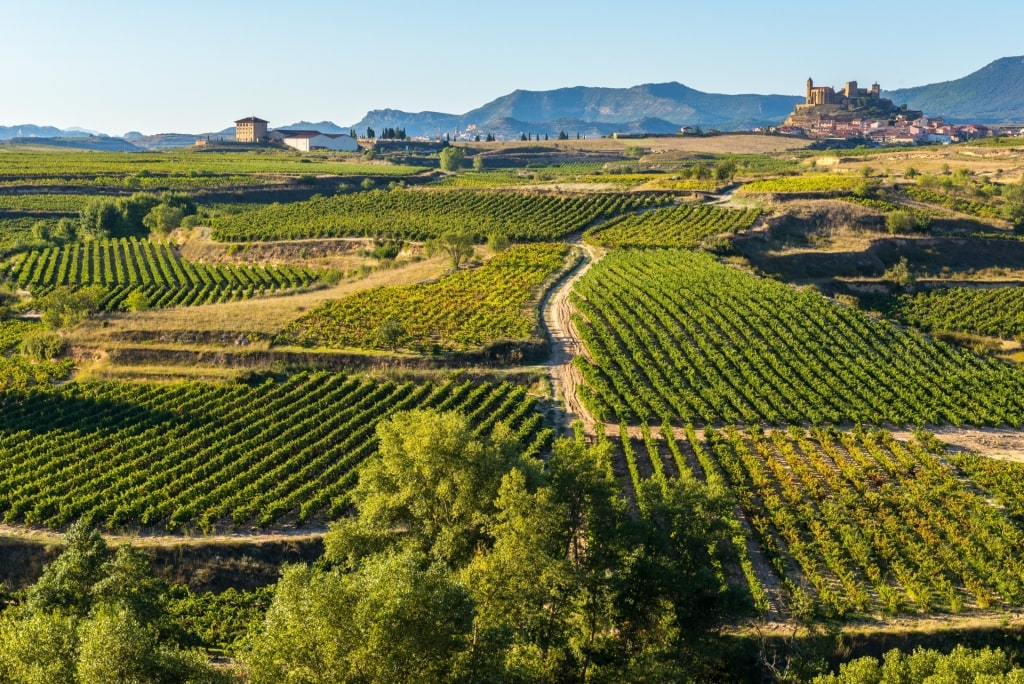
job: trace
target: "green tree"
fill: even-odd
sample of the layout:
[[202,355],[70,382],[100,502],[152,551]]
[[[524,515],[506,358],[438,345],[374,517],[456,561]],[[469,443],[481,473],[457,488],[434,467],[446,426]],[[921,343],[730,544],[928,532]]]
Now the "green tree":
[[143,290],[134,290],[126,296],[121,305],[124,310],[132,312],[136,312],[148,310],[151,306],[150,300]]
[[26,593],[24,604],[8,608],[0,618],[0,681],[13,684],[35,684],[57,682],[72,684],[177,684],[227,684],[229,678],[216,672],[202,654],[181,649],[174,638],[165,606],[167,584],[153,577],[145,554],[126,546],[113,552],[99,533],[81,520],[73,524],[64,537],[65,549],[55,561],[46,566],[40,579]]
[[105,295],[105,290],[100,286],[91,286],[76,290],[70,286],[59,286],[37,300],[36,304],[41,311],[41,318],[44,324],[55,329],[65,329],[70,328],[79,323],[92,313],[98,311]]
[[27,332],[22,338],[18,348],[21,353],[34,361],[38,362],[51,360],[65,351],[67,343],[63,338],[49,330]]
[[8,609],[0,618],[0,681],[10,684],[39,684],[62,683],[74,684],[76,660],[78,646],[77,621],[74,617],[58,612],[26,611]]
[[384,346],[396,351],[407,334],[406,326],[399,320],[395,318],[387,318],[380,326],[377,332],[377,338],[380,345]]
[[87,522],[80,520],[70,526],[64,537],[64,550],[58,558],[46,566],[40,578],[28,591],[26,603],[30,609],[46,612],[57,610],[73,615],[84,616],[93,608],[93,588],[105,575],[106,564],[113,558],[113,553],[100,533]]
[[732,180],[737,172],[738,168],[738,164],[735,160],[730,158],[721,160],[715,165],[713,174],[716,180],[728,182]]
[[487,242],[487,246],[490,251],[496,254],[504,251],[508,248],[510,243],[508,238],[504,233],[497,232],[489,234]]
[[327,684],[349,681],[370,682],[429,682],[452,681],[466,644],[472,620],[472,604],[465,590],[454,581],[446,568],[428,563],[425,557],[412,550],[376,555],[351,572],[290,566],[283,571],[261,633],[254,637],[251,648],[244,656],[253,684],[292,682]]
[[480,171],[484,170],[485,166],[485,160],[483,156],[478,154],[474,156],[472,166],[475,171]]
[[1002,191],[1002,195],[1004,202],[1002,209],[1002,214],[1005,219],[1016,226],[1024,225],[1024,178],[1022,181],[1016,184],[1004,187]]
[[911,289],[915,283],[916,279],[908,263],[906,257],[902,257],[899,262],[895,264],[884,272],[882,276],[882,280],[887,281],[905,290]]
[[85,204],[80,212],[78,234],[86,238],[95,239],[104,239],[114,235],[121,221],[121,214],[114,199],[100,197],[91,199]]
[[474,254],[474,245],[472,236],[469,232],[452,230],[444,232],[438,237],[428,241],[426,245],[427,253],[431,255],[441,253],[446,255],[450,258],[453,269],[459,269],[463,261]]
[[438,561],[457,566],[469,558],[474,548],[483,539],[502,477],[513,468],[532,472],[534,466],[518,457],[519,446],[506,427],[499,424],[490,438],[475,438],[466,418],[458,413],[419,410],[398,414],[378,425],[378,456],[361,469],[359,481],[349,497],[360,514],[337,522],[325,539],[326,558],[352,568],[362,556],[385,549],[398,543],[416,548]]
[[165,203],[161,203],[152,208],[142,219],[142,224],[152,232],[156,233],[162,236],[166,236],[173,230],[179,227],[185,215],[185,208],[178,206],[173,206]]
[[886,226],[889,234],[907,233],[927,229],[931,219],[926,215],[908,210],[896,210],[886,214]]
[[445,171],[454,172],[460,170],[465,159],[466,155],[465,150],[459,147],[449,146],[441,150],[440,155],[440,168]]

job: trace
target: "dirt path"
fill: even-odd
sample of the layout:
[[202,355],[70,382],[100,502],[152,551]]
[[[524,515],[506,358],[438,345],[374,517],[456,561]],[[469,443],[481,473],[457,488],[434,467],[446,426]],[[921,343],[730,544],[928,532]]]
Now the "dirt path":
[[[1024,429],[972,427],[938,426],[929,429],[937,438],[944,442],[949,450],[973,452],[988,458],[1024,462]],[[913,430],[892,430],[893,436],[902,442],[913,438]]]
[[552,352],[546,365],[552,386],[552,393],[555,400],[556,423],[567,428],[580,419],[589,435],[593,432],[594,421],[581,402],[579,396],[579,388],[583,382],[582,374],[573,364],[574,358],[585,351],[571,320],[573,308],[569,300],[569,296],[576,281],[586,273],[604,254],[597,249],[583,243],[578,238],[573,241],[574,247],[582,252],[582,260],[555,288],[548,293],[542,305],[544,325],[551,343]]

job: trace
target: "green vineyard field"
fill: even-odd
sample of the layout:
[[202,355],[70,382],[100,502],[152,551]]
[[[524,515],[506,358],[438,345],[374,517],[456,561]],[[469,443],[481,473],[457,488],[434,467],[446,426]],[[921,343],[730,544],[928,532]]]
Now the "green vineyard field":
[[[526,340],[535,334],[536,316],[530,312],[530,302],[538,299],[540,286],[562,266],[568,249],[564,244],[543,243],[515,246],[493,258],[480,268],[451,274],[434,283],[372,289],[329,302],[305,314],[281,333],[277,343],[308,346],[376,348],[381,349],[397,347],[424,349],[432,345],[444,350],[476,348],[497,340]],[[393,326],[391,335],[384,334],[388,325]]]
[[696,248],[704,238],[720,233],[731,233],[752,227],[761,212],[757,209],[733,210],[704,205],[681,205],[627,216],[594,233],[590,239],[605,247],[667,247]]
[[1018,524],[1024,493],[1020,488],[1020,464],[1006,464],[970,455],[958,456],[956,461],[984,487],[998,491],[1010,517],[987,502],[984,494],[963,483],[961,472],[936,455],[943,449],[930,435],[903,443],[884,430],[841,431],[831,428],[771,430],[708,427],[700,437],[689,425],[684,434],[643,424],[641,439],[622,434],[618,442],[641,511],[647,506],[644,487],[677,476],[706,482],[713,490],[728,489],[749,525],[734,520],[733,555],[739,562],[756,603],[763,606],[767,596],[746,555],[746,537],[753,535],[791,605],[811,605],[821,615],[929,613],[1024,605],[1024,564],[1019,555],[1024,535]]
[[613,251],[578,281],[573,298],[580,313],[576,322],[589,357],[576,360],[586,380],[582,396],[598,417],[628,419],[664,418],[673,422],[838,422],[999,425],[1024,423],[1024,374],[1019,369],[935,342],[827,301],[816,292],[799,290],[719,264],[710,255],[676,250],[644,251]]
[[637,209],[667,203],[667,196],[633,195],[622,193],[597,193],[574,196],[494,191],[448,190],[377,190],[270,206],[219,218],[213,221],[213,238],[224,241],[237,241],[356,236],[382,236],[405,239],[424,240],[452,230],[467,230],[480,242],[493,234],[501,234],[513,240],[530,241],[551,240],[585,228],[597,221]]
[[108,290],[102,305],[105,310],[116,311],[133,291],[146,294],[150,306],[157,308],[223,302],[308,288],[316,284],[322,275],[303,267],[281,266],[259,267],[237,265],[192,263],[181,258],[168,244],[128,238],[73,243],[18,255],[11,264],[6,274],[21,287],[30,289],[35,296],[40,296],[59,286],[83,287],[97,284]]
[[743,185],[737,194],[778,193],[839,193],[852,192],[865,180],[861,177],[824,174],[810,174],[808,175],[786,177],[754,181]]
[[346,506],[346,494],[355,481],[357,465],[376,451],[375,425],[400,409],[427,408],[463,411],[481,434],[501,420],[509,424],[529,452],[537,455],[551,438],[524,387],[507,383],[381,381],[338,374],[304,373],[276,382],[269,380],[260,385],[187,383],[169,384],[75,383],[42,391],[0,393],[0,514],[5,522],[59,528],[86,515],[103,528],[212,529],[235,525],[267,526],[286,518],[301,522],[338,516]]
[[927,331],[965,332],[1008,339],[1024,334],[1024,289],[1017,287],[985,288],[967,288],[955,287],[898,296],[892,308],[892,313],[900,319]]
[[251,174],[309,174],[393,176],[406,176],[425,170],[421,167],[339,160],[328,157],[297,156],[289,152],[263,153],[254,151],[232,152],[213,154],[180,150],[169,152],[145,152],[129,154],[100,152],[85,154],[69,154],[51,151],[9,150],[0,156],[0,183],[10,178],[13,182],[38,184],[50,178],[57,184],[73,183],[76,177],[107,176],[114,178],[128,174],[144,178],[161,176],[195,180],[205,176],[213,180],[220,174],[239,176]]

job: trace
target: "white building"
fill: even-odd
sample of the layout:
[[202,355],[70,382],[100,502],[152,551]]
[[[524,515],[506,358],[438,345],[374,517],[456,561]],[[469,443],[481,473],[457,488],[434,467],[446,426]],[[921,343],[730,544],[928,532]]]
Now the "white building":
[[273,131],[269,136],[271,140],[278,140],[284,144],[297,150],[306,152],[321,149],[336,151],[355,151],[359,149],[356,139],[346,134],[327,134],[316,131],[283,131]]

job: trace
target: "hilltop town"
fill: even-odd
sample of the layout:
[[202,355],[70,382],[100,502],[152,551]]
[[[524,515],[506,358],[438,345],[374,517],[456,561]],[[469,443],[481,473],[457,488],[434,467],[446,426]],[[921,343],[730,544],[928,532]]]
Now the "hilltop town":
[[957,126],[945,123],[941,118],[926,117],[922,111],[912,110],[881,97],[881,86],[875,82],[870,89],[858,87],[857,81],[849,81],[838,91],[830,86],[815,86],[812,77],[806,81],[805,102],[797,105],[777,131],[785,134],[823,139],[865,139],[877,144],[902,145],[960,142],[990,135],[989,127],[974,124]]

